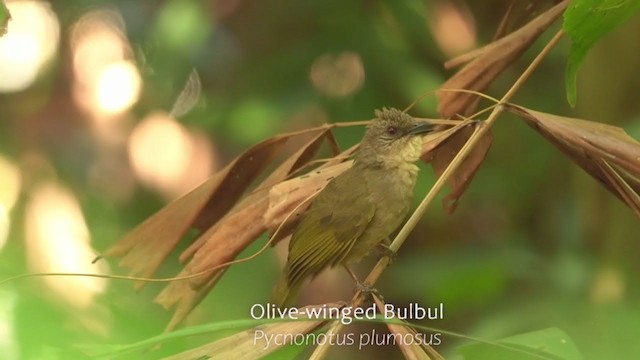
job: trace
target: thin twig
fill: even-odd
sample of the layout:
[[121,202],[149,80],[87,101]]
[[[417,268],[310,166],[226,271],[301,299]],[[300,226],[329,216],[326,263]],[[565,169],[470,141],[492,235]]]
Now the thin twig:
[[[499,103],[485,121],[480,124],[432,187],[428,193],[390,245],[390,249],[395,252],[399,249],[437,195],[442,189],[446,183],[457,170],[471,151],[480,140],[491,128],[504,110],[503,104],[508,102],[530,76],[544,58],[563,36],[561,29],[550,41],[536,57],[501,99]],[[389,265],[389,257],[383,257],[376,264],[365,280],[365,284],[373,285]],[[325,357],[329,349],[329,341],[318,346],[310,357],[311,360],[319,360]],[[327,333],[328,338],[341,331],[343,324],[334,321]],[[352,299],[351,306],[359,306],[365,298],[361,292],[357,292]]]

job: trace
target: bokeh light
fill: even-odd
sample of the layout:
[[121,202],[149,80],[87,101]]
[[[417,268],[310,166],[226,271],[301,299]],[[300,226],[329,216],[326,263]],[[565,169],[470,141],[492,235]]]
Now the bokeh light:
[[361,57],[357,54],[352,52],[345,52],[337,55],[331,54],[325,54],[316,59],[312,65],[310,73],[311,82],[316,89],[328,96],[333,97],[343,97],[351,95],[361,88],[365,79],[365,72]]
[[205,136],[198,136],[191,133],[166,113],[155,113],[148,116],[139,123],[133,131],[129,140],[128,149],[129,157],[135,173],[143,183],[159,191],[167,197],[172,198],[183,193],[206,179],[212,173],[212,162],[211,147]]
[[141,86],[141,80],[139,72],[132,60],[132,53],[127,39],[125,35],[124,21],[117,11],[109,9],[92,10],[83,15],[74,25],[71,37],[73,56],[73,64],[75,79],[73,95],[76,102],[79,106],[93,116],[96,121],[109,122],[115,118],[109,115],[116,115],[129,109],[138,99]]
[[60,28],[58,20],[47,2],[40,1],[8,1],[7,5],[12,17],[9,24],[9,30],[7,34],[0,38],[0,85],[0,92],[14,92],[23,90],[32,84],[43,67],[54,55],[58,46]]
[[608,268],[604,268],[597,272],[592,282],[591,289],[591,302],[598,304],[609,304],[621,302],[625,297],[627,285],[624,273],[615,268],[610,267]]
[[[97,255],[90,245],[90,235],[81,209],[75,196],[67,188],[52,182],[37,185],[31,193],[31,197],[26,207],[25,231],[27,260],[30,272],[102,273],[106,272],[106,263],[102,262],[92,265],[91,260]],[[89,277],[46,277],[42,280],[57,296],[71,305],[81,308],[85,308],[92,304],[94,297],[105,290],[106,283],[104,279]]]
[[433,13],[426,17],[428,19],[427,24],[430,27],[436,42],[446,56],[452,57],[471,50],[476,47],[476,37],[475,26],[473,18],[464,4],[460,4],[454,5],[452,2],[446,1],[437,2]]
[[127,109],[138,100],[141,84],[140,76],[137,69],[134,64],[128,61],[121,61],[106,66],[100,73],[96,89],[99,108],[107,113],[118,113]]

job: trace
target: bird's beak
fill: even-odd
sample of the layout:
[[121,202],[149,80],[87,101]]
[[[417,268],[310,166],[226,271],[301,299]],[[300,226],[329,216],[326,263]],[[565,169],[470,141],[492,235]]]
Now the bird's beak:
[[410,128],[407,132],[406,134],[409,135],[415,135],[427,133],[433,131],[434,127],[434,125],[427,123],[418,123]]

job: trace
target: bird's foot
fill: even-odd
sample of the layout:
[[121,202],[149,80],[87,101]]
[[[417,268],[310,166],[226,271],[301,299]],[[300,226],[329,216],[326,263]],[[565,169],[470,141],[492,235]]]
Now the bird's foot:
[[366,298],[372,300],[374,300],[374,296],[378,298],[383,301],[384,301],[384,299],[380,292],[373,286],[365,283],[359,282],[356,283],[356,287],[355,289],[357,293],[361,293]]
[[381,257],[387,257],[389,262],[389,265],[393,263],[396,259],[397,257],[397,253],[390,248],[389,244],[383,242],[378,244],[379,248],[379,253]]
[[353,271],[349,267],[345,265],[344,268],[349,274],[352,278],[355,284],[355,292],[363,294],[365,298],[373,300],[374,295],[383,301],[383,298],[379,291],[373,286],[360,281]]

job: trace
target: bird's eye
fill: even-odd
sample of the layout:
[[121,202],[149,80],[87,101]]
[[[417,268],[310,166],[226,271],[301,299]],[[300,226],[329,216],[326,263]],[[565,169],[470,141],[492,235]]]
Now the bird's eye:
[[392,136],[396,134],[398,130],[397,129],[397,128],[393,126],[388,126],[386,130],[387,134],[392,135]]

